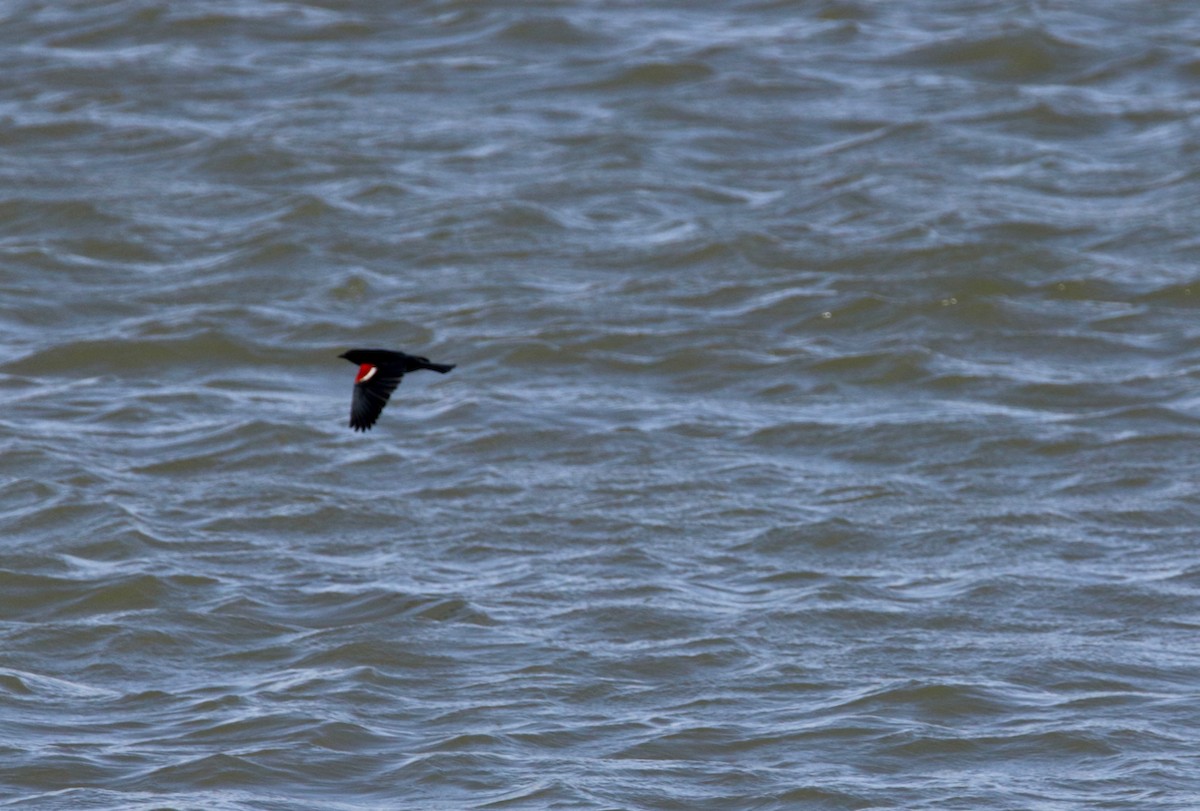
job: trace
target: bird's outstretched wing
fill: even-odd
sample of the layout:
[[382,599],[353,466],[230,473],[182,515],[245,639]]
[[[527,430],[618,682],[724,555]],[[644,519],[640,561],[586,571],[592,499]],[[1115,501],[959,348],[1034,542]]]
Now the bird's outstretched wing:
[[359,381],[355,383],[352,400],[349,426],[356,431],[367,431],[373,426],[389,399],[392,393],[401,382],[402,374],[387,373],[377,368],[373,374],[365,376],[360,375]]

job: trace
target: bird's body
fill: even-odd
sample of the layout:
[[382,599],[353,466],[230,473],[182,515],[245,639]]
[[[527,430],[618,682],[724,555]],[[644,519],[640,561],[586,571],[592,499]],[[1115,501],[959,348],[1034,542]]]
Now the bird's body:
[[358,365],[351,407],[350,426],[356,431],[367,431],[373,426],[394,390],[399,384],[404,374],[421,369],[428,369],[444,374],[455,368],[455,364],[435,364],[426,358],[384,349],[352,349],[338,356]]

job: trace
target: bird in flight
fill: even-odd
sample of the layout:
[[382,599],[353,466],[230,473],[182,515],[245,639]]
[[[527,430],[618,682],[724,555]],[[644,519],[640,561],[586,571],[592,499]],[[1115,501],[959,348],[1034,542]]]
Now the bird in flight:
[[356,431],[367,431],[373,426],[404,374],[421,369],[428,369],[444,374],[455,368],[455,364],[442,364],[432,363],[426,358],[383,349],[352,349],[338,356],[358,365],[353,393],[349,425]]

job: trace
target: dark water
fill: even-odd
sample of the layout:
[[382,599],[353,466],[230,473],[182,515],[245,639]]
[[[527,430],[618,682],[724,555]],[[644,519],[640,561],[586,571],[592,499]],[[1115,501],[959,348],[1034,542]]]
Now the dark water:
[[[1193,3],[999,2],[244,2],[80,1],[4,3],[0,31],[0,807],[23,809],[1192,809],[1199,807],[1200,515],[1200,238],[1200,7]],[[460,367],[408,377],[370,435],[346,429],[353,369],[335,355],[353,346],[401,347]]]

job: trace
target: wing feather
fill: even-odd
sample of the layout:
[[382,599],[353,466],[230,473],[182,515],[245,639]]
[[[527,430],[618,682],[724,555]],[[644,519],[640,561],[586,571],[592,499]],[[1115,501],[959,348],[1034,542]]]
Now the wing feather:
[[352,399],[350,421],[350,426],[356,431],[367,431],[373,426],[387,403],[392,393],[401,382],[402,375],[385,375],[381,372],[361,382],[355,384]]

